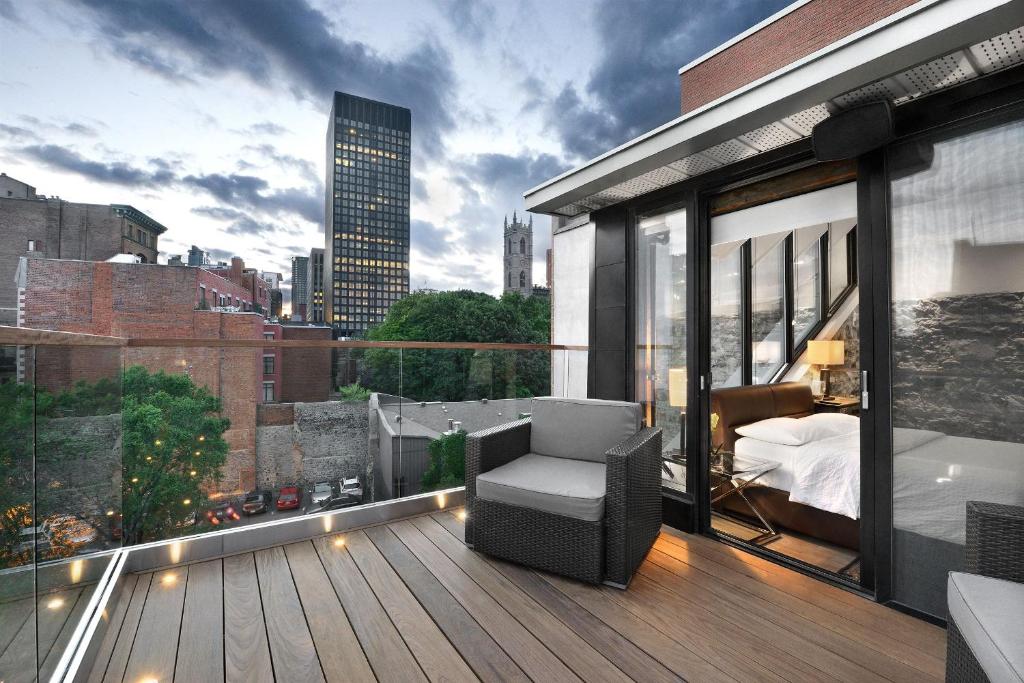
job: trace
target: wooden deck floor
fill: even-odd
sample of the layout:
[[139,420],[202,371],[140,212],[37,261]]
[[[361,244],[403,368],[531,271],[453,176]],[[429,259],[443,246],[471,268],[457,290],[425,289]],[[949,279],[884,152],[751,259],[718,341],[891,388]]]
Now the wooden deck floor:
[[589,586],[486,558],[463,546],[461,521],[452,513],[439,513],[326,538],[129,577],[131,600],[122,600],[100,649],[91,681],[296,681],[411,680],[566,681],[584,680],[695,681],[938,681],[944,678],[944,630],[710,540],[664,531],[628,591]]
[[89,603],[95,584],[89,584],[46,593],[37,598],[26,598],[0,603],[0,682],[11,683],[34,680],[37,661],[40,668],[40,680],[48,680],[58,663],[65,647]]

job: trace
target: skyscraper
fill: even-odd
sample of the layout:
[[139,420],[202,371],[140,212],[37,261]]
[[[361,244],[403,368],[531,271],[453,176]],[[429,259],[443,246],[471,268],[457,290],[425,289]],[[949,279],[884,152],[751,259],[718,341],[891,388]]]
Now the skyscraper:
[[303,256],[292,256],[291,306],[291,316],[293,321],[300,322],[307,320],[308,293],[308,279],[309,257]]
[[504,255],[503,259],[504,273],[503,284],[504,292],[518,292],[524,297],[529,297],[532,293],[532,263],[533,259],[532,250],[532,215],[528,223],[519,221],[515,211],[510,225],[506,215],[504,226]]
[[409,293],[409,196],[411,111],[405,108],[336,92],[334,98],[327,134],[327,158],[324,284],[324,320],[333,326],[335,337],[359,336],[383,319],[390,305]]
[[324,323],[324,248],[313,248],[310,252],[307,277],[308,297],[307,313],[309,322]]

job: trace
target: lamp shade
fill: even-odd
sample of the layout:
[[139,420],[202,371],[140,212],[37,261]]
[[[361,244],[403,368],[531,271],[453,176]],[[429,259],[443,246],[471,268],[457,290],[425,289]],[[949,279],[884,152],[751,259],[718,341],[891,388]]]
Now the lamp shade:
[[676,407],[685,408],[687,404],[687,368],[669,368],[669,405]]
[[807,358],[809,363],[825,366],[844,364],[845,345],[843,341],[839,340],[809,340],[807,348]]

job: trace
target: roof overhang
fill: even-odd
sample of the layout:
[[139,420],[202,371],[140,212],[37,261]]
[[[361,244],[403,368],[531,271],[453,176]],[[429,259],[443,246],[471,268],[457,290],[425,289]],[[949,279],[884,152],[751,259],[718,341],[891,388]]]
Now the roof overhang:
[[[829,115],[825,104],[868,84],[874,84],[952,52],[1005,33],[1010,28],[1024,26],[1024,0],[923,0],[719,99],[674,120],[524,193],[527,211],[572,216],[628,199],[763,151],[751,138],[761,130],[781,125],[782,134],[794,140],[807,136],[815,123]],[[778,134],[767,144],[778,147]]]

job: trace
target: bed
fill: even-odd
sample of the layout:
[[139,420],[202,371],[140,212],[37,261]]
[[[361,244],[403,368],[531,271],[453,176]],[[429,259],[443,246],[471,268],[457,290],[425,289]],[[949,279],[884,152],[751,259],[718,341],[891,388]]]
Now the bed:
[[[950,435],[934,431],[896,427],[893,431],[893,560],[897,598],[908,604],[923,605],[935,598],[934,586],[942,584],[945,572],[959,567],[963,562],[966,502],[974,500],[1015,505],[1024,505],[1024,444]],[[756,481],[765,486],[746,489],[778,525],[853,549],[860,515],[860,429],[795,446],[771,443],[743,436],[736,431],[768,417],[807,417],[806,402],[810,400],[809,388],[782,384],[717,390],[712,393],[712,406],[721,419],[713,441],[736,453],[736,458],[755,457],[781,463]],[[749,514],[741,505],[728,511]],[[936,602],[933,613],[941,613],[942,603]]]
[[[792,501],[790,497],[793,469],[791,464],[792,454],[777,452],[767,455],[762,452],[755,456],[780,462],[780,467],[764,475],[756,482],[761,485],[748,487],[745,492],[773,525],[835,544],[853,550],[860,550],[860,520],[811,505]],[[734,387],[712,390],[711,395],[712,412],[719,414],[719,422],[712,436],[713,443],[740,457],[753,454],[750,443],[737,447],[737,442],[743,438],[736,430],[763,420],[778,417],[802,418],[814,414],[814,404],[810,386],[797,383],[774,384]],[[728,496],[715,506],[718,510],[749,519],[750,510],[738,496]]]

